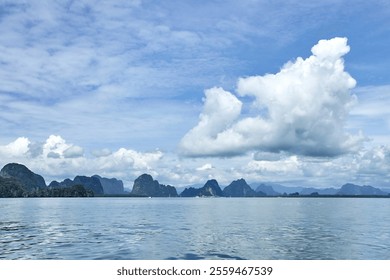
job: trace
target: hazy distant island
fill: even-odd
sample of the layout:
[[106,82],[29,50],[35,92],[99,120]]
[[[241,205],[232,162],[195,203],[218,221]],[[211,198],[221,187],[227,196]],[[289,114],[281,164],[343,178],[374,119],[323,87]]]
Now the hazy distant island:
[[60,182],[52,181],[48,186],[41,175],[35,173],[22,164],[14,163],[8,163],[0,170],[0,197],[4,198],[19,197],[79,197],[112,196],[155,197],[390,197],[390,192],[371,186],[363,186],[347,183],[338,188],[328,188],[324,189],[296,187],[288,187],[274,183],[257,183],[249,185],[243,178],[234,181],[222,189],[215,179],[208,180],[203,186],[198,188],[192,187],[187,187],[179,194],[174,186],[161,184],[149,174],[143,174],[135,179],[131,192],[126,192],[122,181],[115,178],[105,178],[98,175],[89,176],[76,176],[73,180],[68,178]]

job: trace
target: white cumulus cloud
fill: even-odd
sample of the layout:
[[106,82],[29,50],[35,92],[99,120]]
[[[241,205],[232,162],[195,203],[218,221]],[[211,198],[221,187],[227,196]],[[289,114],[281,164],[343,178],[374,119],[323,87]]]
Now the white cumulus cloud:
[[48,139],[46,141],[43,146],[43,155],[49,158],[69,158],[81,156],[83,152],[81,147],[75,146],[71,144],[66,143],[66,140],[61,137],[62,136],[56,135],[50,135]]
[[19,137],[14,141],[6,145],[2,146],[0,146],[0,156],[4,158],[5,157],[18,157],[26,155],[29,150],[29,148],[30,142],[28,138],[23,137]]
[[278,73],[240,78],[237,87],[237,96],[253,98],[253,108],[258,112],[257,116],[242,118],[241,114],[242,102],[233,94],[218,88],[207,90],[203,110],[200,116],[199,123],[182,138],[179,148],[182,154],[189,156],[225,156],[243,154],[249,151],[283,152],[309,156],[335,156],[357,150],[364,139],[362,135],[352,135],[346,132],[345,125],[349,112],[357,98],[349,92],[355,87],[356,82],[344,69],[344,61],[342,57],[350,51],[346,38],[334,38],[329,40],[321,40],[312,49],[312,55],[305,59],[298,57],[295,61],[286,63]]

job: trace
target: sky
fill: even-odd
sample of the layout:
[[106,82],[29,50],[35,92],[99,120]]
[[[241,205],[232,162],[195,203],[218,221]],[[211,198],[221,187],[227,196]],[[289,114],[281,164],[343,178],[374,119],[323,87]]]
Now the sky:
[[320,187],[338,187],[347,182],[378,187],[390,187],[390,52],[390,3],[384,0],[362,1],[358,0],[284,1],[253,0],[231,1],[146,1],[141,0],[117,1],[37,1],[0,0],[0,166],[17,161],[45,177],[47,185],[52,180],[62,180],[80,175],[114,177],[123,180],[127,188],[131,188],[135,178],[147,172],[162,183],[181,187],[202,183],[214,177],[222,186],[242,177],[249,183],[274,182],[289,186]]

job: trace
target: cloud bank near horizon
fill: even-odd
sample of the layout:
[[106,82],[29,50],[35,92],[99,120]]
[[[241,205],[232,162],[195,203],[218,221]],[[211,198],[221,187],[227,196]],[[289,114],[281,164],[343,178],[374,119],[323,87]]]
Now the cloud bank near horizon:
[[354,153],[332,158],[320,158],[292,155],[285,153],[278,154],[261,152],[250,155],[234,157],[228,160],[221,158],[195,158],[183,160],[176,155],[158,150],[147,152],[141,152],[125,148],[120,148],[114,151],[107,149],[89,151],[79,146],[69,143],[59,135],[50,135],[44,142],[34,142],[22,136],[5,145],[0,145],[0,168],[8,163],[15,162],[24,164],[33,171],[44,176],[48,185],[51,180],[62,180],[79,175],[91,176],[97,174],[106,177],[113,177],[123,180],[127,188],[131,187],[134,179],[143,173],[148,173],[163,183],[180,187],[202,183],[209,179],[217,179],[223,187],[235,179],[244,178],[250,183],[259,182],[276,182],[292,186],[329,187],[338,187],[347,182],[372,185],[378,187],[388,186],[390,182],[390,146],[377,146]]
[[[237,85],[237,95],[219,88],[212,88],[205,91],[204,106],[197,125],[188,132],[182,139],[179,145],[180,153],[185,156],[196,157],[208,157],[213,156],[222,157],[238,155],[253,151],[259,151],[275,153],[284,152],[305,156],[322,157],[332,157],[356,151],[360,148],[365,139],[361,134],[353,135],[347,132],[345,128],[348,115],[357,98],[350,93],[357,83],[344,69],[344,63],[343,56],[350,51],[346,38],[337,37],[329,40],[321,40],[311,49],[312,55],[305,59],[299,57],[294,61],[287,62],[278,73],[240,78]],[[243,103],[239,98],[248,97],[252,99],[251,109],[256,115],[243,118]]]

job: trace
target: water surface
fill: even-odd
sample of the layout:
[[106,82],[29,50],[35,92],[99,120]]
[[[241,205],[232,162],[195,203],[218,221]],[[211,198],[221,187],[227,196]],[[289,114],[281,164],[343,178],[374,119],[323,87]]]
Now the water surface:
[[13,199],[0,199],[0,259],[210,259],[385,259],[390,259],[390,199],[366,198],[151,198],[15,198]]

